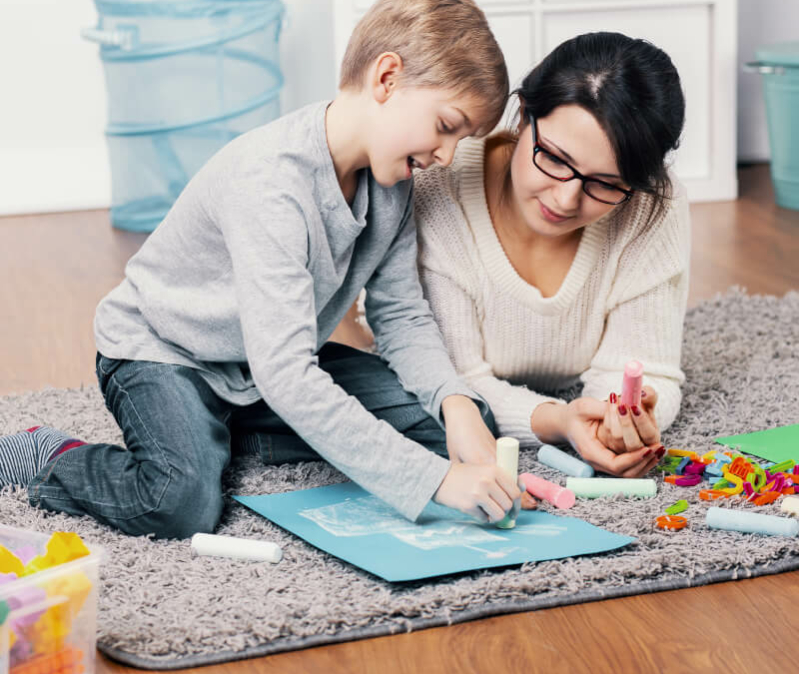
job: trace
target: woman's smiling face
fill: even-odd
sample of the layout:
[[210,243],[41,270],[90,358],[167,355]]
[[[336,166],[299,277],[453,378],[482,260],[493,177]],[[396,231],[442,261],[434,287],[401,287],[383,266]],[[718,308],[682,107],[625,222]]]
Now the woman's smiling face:
[[[583,191],[583,184],[579,178],[563,182],[549,176],[533,163],[533,135],[528,121],[521,129],[511,162],[512,197],[515,208],[529,228],[537,234],[550,237],[559,237],[591,224],[616,207],[596,200]],[[620,176],[614,151],[606,134],[592,114],[578,105],[564,105],[556,108],[547,116],[536,120],[538,144],[557,161],[566,162],[586,177],[598,179],[624,189],[629,189]]]

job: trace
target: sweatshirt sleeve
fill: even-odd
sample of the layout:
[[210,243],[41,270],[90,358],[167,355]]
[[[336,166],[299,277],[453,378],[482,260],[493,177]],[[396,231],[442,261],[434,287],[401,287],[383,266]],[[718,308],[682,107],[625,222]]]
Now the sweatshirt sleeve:
[[627,244],[620,258],[615,283],[610,295],[605,329],[602,340],[589,369],[580,377],[584,383],[583,395],[605,400],[611,392],[620,392],[625,362],[637,358],[644,366],[644,384],[652,387],[659,394],[654,416],[661,430],[666,430],[675,420],[681,404],[681,386],[685,378],[680,366],[683,326],[687,302],[690,254],[690,216],[684,190],[680,189],[659,220]]
[[313,278],[308,269],[309,243],[306,222],[300,202],[283,192],[239,200],[234,213],[228,210],[220,225],[231,257],[244,344],[253,378],[266,404],[325,459],[362,487],[388,503],[408,519],[415,520],[436,491],[448,471],[449,462],[407,438],[366,410],[357,399],[349,395],[319,366],[316,354],[317,328]]
[[374,334],[377,351],[397,374],[404,389],[414,394],[428,413],[442,424],[441,403],[449,395],[460,394],[471,398],[485,411],[488,405],[459,378],[444,345],[441,334],[422,291],[418,272],[416,230],[411,198],[406,209],[400,230],[383,260],[367,284],[365,308],[366,318]]
[[490,363],[485,360],[483,338],[476,303],[465,288],[451,278],[422,265],[421,273],[424,289],[445,339],[445,343],[457,370],[474,390],[486,400],[493,413],[500,435],[517,438],[522,446],[541,444],[531,429],[531,416],[537,405],[550,402],[561,403],[565,401],[536,393],[521,385],[515,385],[496,376]]

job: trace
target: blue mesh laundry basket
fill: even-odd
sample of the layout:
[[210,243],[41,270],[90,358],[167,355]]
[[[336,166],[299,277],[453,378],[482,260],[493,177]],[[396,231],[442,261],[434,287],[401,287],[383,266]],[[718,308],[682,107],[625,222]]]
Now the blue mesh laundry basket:
[[117,228],[139,231],[153,231],[193,174],[222,146],[241,133],[279,117],[279,95],[283,80],[279,67],[278,40],[284,8],[280,0],[95,0],[99,17],[97,27],[81,31],[84,38],[98,42],[104,67],[108,102],[108,124],[106,131],[112,175],[111,222]]

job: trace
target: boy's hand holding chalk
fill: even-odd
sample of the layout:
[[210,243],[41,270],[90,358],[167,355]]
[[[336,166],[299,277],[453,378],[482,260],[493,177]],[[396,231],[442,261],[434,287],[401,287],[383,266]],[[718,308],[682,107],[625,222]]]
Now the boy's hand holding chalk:
[[433,498],[435,502],[468,514],[483,522],[498,522],[504,519],[505,515],[512,510],[515,501],[521,499],[521,492],[516,483],[505,470],[496,465],[458,463],[452,462],[448,472]]

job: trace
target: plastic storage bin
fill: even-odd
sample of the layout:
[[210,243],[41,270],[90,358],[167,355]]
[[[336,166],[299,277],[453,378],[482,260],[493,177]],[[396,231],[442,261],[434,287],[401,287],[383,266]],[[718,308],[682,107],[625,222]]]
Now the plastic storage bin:
[[755,67],[762,75],[771,155],[771,174],[777,204],[785,208],[799,210],[799,42],[791,42],[762,47],[756,51],[757,62],[748,65]]
[[[93,674],[95,662],[96,628],[99,564],[103,555],[102,548],[87,545],[90,551],[89,555],[9,581],[0,584],[0,674]],[[46,554],[50,536],[0,525],[0,544],[13,552],[26,548],[30,556]]]
[[278,97],[284,81],[279,66],[278,42],[284,8],[280,0],[94,0],[99,15],[97,27],[81,31],[84,38],[100,43],[108,98],[108,122],[106,133],[111,167],[112,189],[111,221],[115,227],[137,231],[152,231],[162,219],[193,174],[219,149],[237,135],[275,119],[280,113]]

